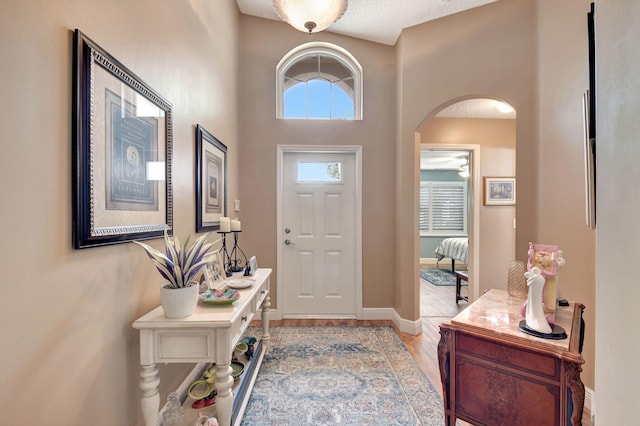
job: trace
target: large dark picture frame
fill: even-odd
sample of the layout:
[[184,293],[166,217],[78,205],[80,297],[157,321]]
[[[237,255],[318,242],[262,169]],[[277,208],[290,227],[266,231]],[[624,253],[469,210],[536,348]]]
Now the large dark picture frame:
[[227,217],[227,147],[200,125],[196,125],[196,159],[195,164],[196,208],[196,232],[213,231],[220,229],[220,217]]
[[170,103],[84,34],[76,29],[74,33],[73,118],[73,203],[73,242],[76,249],[163,237],[166,228],[169,235],[173,234],[171,169],[172,149],[172,107]]

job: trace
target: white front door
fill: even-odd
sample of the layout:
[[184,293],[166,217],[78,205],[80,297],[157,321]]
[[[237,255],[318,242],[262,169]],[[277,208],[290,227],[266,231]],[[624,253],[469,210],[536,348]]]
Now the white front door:
[[283,317],[310,318],[316,317],[357,318],[361,308],[360,247],[356,240],[360,237],[359,200],[358,182],[359,176],[355,152],[315,152],[283,152],[281,167],[282,184],[279,240],[281,257],[278,290],[278,307]]

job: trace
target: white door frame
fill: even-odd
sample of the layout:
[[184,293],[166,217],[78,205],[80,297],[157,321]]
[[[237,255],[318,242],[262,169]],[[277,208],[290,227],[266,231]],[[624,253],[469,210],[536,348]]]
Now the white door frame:
[[356,263],[355,267],[356,305],[356,319],[363,319],[362,268],[362,146],[348,145],[343,146],[325,145],[277,145],[277,152],[277,272],[276,276],[277,282],[277,308],[276,319],[282,319],[283,293],[282,289],[283,275],[283,244],[284,236],[282,231],[284,227],[283,220],[283,192],[284,178],[283,169],[285,153],[350,153],[355,155],[355,192],[356,196],[355,215],[355,255]]
[[[431,144],[419,143],[421,149],[442,150],[451,150],[468,151],[472,153],[472,171],[469,188],[472,195],[471,205],[469,206],[472,216],[469,228],[470,242],[469,253],[471,256],[468,264],[469,274],[469,280],[468,284],[469,292],[469,302],[476,300],[479,296],[479,273],[480,221],[480,205],[482,198],[481,189],[482,185],[480,173],[480,144]],[[417,234],[417,245],[419,254],[420,241],[419,230],[419,223],[416,224]],[[416,193],[417,204],[419,205],[419,181]],[[418,278],[418,289],[421,281]],[[417,134],[418,142],[421,135]]]

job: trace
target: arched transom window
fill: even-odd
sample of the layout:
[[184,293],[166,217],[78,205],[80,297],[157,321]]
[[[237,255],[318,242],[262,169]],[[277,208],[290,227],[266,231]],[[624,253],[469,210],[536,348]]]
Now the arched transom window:
[[357,120],[362,119],[362,69],[360,65],[350,53],[336,45],[316,42],[302,45],[289,52],[280,62],[277,67],[277,117],[288,119],[338,119]]

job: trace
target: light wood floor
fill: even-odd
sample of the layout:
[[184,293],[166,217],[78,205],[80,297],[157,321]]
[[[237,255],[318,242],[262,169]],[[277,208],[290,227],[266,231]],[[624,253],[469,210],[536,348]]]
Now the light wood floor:
[[[467,306],[467,302],[461,301],[456,305],[455,300],[455,286],[433,286],[421,278],[420,298],[422,329],[422,334],[414,335],[400,332],[392,321],[376,320],[361,321],[357,320],[334,320],[326,319],[318,320],[296,319],[278,320],[270,321],[270,326],[349,326],[360,325],[364,326],[387,325],[393,326],[398,335],[436,390],[442,395],[442,388],[440,379],[437,355],[437,345],[440,337],[439,332],[439,324],[451,318]],[[591,426],[590,416],[586,407],[583,418],[583,426]],[[467,288],[463,286],[461,295],[466,295]],[[460,426],[469,425],[468,423],[458,420]]]

